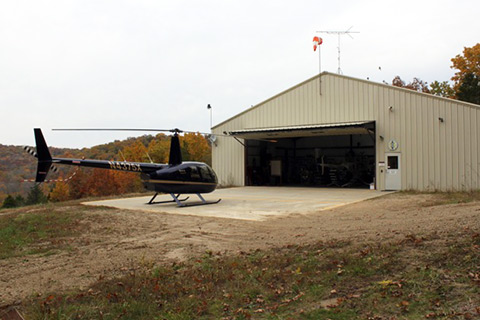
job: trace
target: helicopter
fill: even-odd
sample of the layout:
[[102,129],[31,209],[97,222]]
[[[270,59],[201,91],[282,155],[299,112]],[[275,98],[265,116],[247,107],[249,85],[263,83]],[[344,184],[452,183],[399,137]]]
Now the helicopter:
[[[158,132],[163,131],[172,132],[170,147],[169,160],[168,164],[119,161],[94,160],[88,159],[58,158],[53,158],[50,153],[42,132],[40,128],[35,128],[34,133],[36,145],[36,153],[34,154],[38,159],[38,163],[35,182],[40,183],[45,181],[50,169],[55,170],[55,164],[68,165],[134,172],[139,173],[145,188],[156,193],[147,204],[174,203],[179,207],[206,205],[219,203],[221,199],[214,201],[206,201],[201,194],[214,192],[218,184],[218,180],[216,175],[212,168],[205,163],[199,162],[183,162],[181,152],[179,138],[179,133],[186,132],[177,128],[169,130],[158,129],[52,129],[56,131],[154,131]],[[179,199],[181,194],[196,194],[202,202],[190,203],[184,203],[189,197]],[[170,195],[174,199],[167,201],[154,201],[159,193],[165,193]]]

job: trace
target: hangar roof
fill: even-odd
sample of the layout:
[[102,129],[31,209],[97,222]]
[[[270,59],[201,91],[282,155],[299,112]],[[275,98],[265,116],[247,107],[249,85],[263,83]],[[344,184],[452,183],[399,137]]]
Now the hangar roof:
[[318,74],[302,82],[279,93],[237,114],[219,123],[212,127],[213,130],[236,118],[257,108],[261,107],[268,102],[277,98],[285,94],[290,91],[302,86],[320,77],[321,80],[323,76],[331,76],[346,79],[352,80],[368,84],[372,86],[376,86],[390,89],[391,90],[396,90],[407,93],[413,95],[420,95],[424,97],[429,97],[435,99],[437,99],[451,103],[454,103],[462,105],[466,107],[471,107],[479,109],[480,105],[474,104],[467,102],[452,99],[438,96],[427,93],[420,92],[404,88],[382,83],[375,82],[371,81],[343,75],[327,72],[323,72],[320,74]]

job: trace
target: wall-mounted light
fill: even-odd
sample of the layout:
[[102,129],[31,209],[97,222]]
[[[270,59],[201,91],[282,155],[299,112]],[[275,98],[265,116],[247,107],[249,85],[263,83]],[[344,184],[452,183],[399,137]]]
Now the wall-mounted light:
[[210,141],[212,145],[217,146],[217,139],[216,135],[212,134],[208,136],[208,140]]
[[380,140],[384,140],[384,137],[381,135],[379,136]]
[[389,109],[390,112],[393,112],[393,106],[390,106]]
[[438,118],[441,123],[445,122],[444,121],[444,118],[440,117]]

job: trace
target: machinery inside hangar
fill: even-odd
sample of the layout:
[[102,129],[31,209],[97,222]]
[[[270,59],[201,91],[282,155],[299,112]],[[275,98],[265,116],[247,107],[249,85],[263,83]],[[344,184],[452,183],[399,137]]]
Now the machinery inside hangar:
[[269,185],[335,187],[364,188],[374,187],[375,181],[375,122],[355,122],[348,123],[295,127],[256,129],[231,132],[233,135],[244,139],[246,172],[245,185],[262,186]]

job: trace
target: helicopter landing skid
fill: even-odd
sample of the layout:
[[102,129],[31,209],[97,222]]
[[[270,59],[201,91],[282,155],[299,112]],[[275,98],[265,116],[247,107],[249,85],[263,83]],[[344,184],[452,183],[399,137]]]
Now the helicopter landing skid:
[[147,204],[151,205],[152,204],[157,204],[168,203],[175,202],[179,203],[176,201],[185,201],[189,199],[189,197],[187,197],[183,199],[179,199],[177,198],[181,195],[179,193],[175,198],[174,196],[174,200],[163,201],[155,202],[154,201],[154,200],[158,194],[159,193],[155,193],[155,194],[152,198]]
[[180,202],[185,200],[187,199],[178,199],[178,196],[180,195],[175,196],[175,194],[171,193],[170,194],[179,207],[186,207],[199,206],[203,205],[216,204],[220,202],[222,200],[220,199],[216,201],[207,201],[202,197],[200,193],[196,193],[197,197],[198,196],[202,202],[198,203],[197,203],[188,204]]

